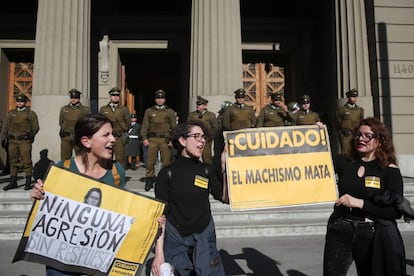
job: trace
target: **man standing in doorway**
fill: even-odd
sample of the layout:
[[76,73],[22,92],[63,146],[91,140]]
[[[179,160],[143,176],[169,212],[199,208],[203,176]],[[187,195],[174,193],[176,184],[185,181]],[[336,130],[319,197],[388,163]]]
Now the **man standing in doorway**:
[[155,99],[155,105],[146,109],[141,126],[141,134],[143,142],[143,146],[148,148],[146,167],[145,190],[149,191],[153,186],[155,178],[155,165],[157,158],[158,151],[160,151],[162,166],[168,166],[171,160],[171,145],[169,140],[170,136],[170,131],[176,124],[176,115],[175,111],[166,105],[166,92],[160,89],[156,91],[154,95]]
[[218,130],[218,126],[217,119],[214,113],[207,110],[208,100],[200,96],[197,96],[196,107],[196,111],[190,112],[186,120],[197,120],[203,122],[209,131],[208,138],[206,141],[202,155],[202,159],[204,163],[208,164],[212,164],[212,142]]
[[262,108],[258,117],[257,122],[257,127],[275,127],[284,126],[286,121],[289,119],[288,111],[287,107],[282,100],[282,93],[273,93],[271,96],[271,102]]
[[126,107],[120,104],[120,99],[121,91],[118,87],[113,87],[109,92],[110,102],[106,105],[101,107],[99,113],[105,116],[112,122],[113,128],[113,134],[115,138],[115,143],[114,148],[115,158],[126,170],[127,166],[126,163],[125,150],[125,146],[128,141],[128,131],[130,124],[130,113]]
[[336,119],[339,130],[339,136],[341,147],[342,153],[346,154],[350,153],[352,137],[352,131],[354,127],[358,126],[359,122],[364,116],[364,109],[356,105],[358,94],[358,92],[355,88],[345,93],[348,99],[348,101],[344,106],[340,106],[337,110],[336,115]]
[[23,164],[23,169],[26,179],[24,190],[28,190],[32,188],[31,183],[32,179],[33,167],[31,152],[32,152],[32,144],[36,135],[39,130],[38,118],[35,112],[26,107],[27,97],[23,94],[18,94],[16,97],[16,108],[12,110],[8,113],[5,129],[2,137],[7,137],[8,141],[8,153],[10,160],[10,183],[2,189],[6,191],[12,189],[17,188],[17,175],[21,164]]
[[311,110],[310,109],[311,103],[311,99],[309,95],[306,94],[301,97],[301,109],[290,112],[293,119],[293,124],[296,125],[311,125],[316,124],[321,127],[324,124],[322,124],[320,119],[319,114]]
[[80,101],[80,96],[82,93],[76,89],[71,89],[69,92],[70,102],[66,105],[61,108],[59,118],[59,122],[60,130],[59,134],[61,139],[61,160],[67,160],[71,158],[74,147],[74,129],[75,125],[79,118],[89,113],[89,107],[82,105]]
[[236,102],[231,106],[226,109],[222,116],[223,130],[236,130],[246,128],[254,128],[256,123],[256,119],[254,110],[249,106],[245,105],[246,91],[242,88],[241,88],[234,91]]

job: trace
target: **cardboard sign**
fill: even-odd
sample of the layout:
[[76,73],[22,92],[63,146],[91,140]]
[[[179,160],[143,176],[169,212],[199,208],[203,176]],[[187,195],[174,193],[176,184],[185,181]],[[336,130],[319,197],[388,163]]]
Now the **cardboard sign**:
[[36,200],[33,205],[26,224],[23,235],[13,261],[24,260],[42,263],[53,267],[59,270],[98,275],[137,275],[146,259],[158,233],[158,224],[157,220],[164,212],[165,204],[157,200],[102,183],[91,178],[76,174],[66,169],[52,165],[44,182],[45,196],[43,200]]
[[299,205],[334,201],[337,197],[334,172],[329,140],[326,127],[312,126],[279,127],[269,128],[255,128],[224,132],[225,141],[227,146],[226,167],[231,210],[261,209],[284,206]]

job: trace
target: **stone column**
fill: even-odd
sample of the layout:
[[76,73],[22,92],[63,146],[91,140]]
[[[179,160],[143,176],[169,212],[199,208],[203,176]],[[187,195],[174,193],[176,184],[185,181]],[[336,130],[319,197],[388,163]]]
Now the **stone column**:
[[[365,116],[373,115],[373,107],[371,86],[370,82],[369,59],[367,32],[365,13],[364,1],[354,0],[337,0],[336,4],[337,20],[337,38],[338,68],[338,98],[345,98],[345,92],[353,88],[357,89],[360,95],[357,103],[365,109]],[[340,105],[346,100],[342,99]]]
[[32,153],[34,161],[38,160],[40,150],[47,148],[49,152],[49,158],[55,161],[60,160],[60,144],[58,120],[61,106],[69,102],[68,91],[72,88],[76,88],[82,92],[81,102],[89,106],[89,87],[90,71],[89,67],[90,55],[90,0],[38,0],[38,7],[34,65],[33,88],[33,96],[32,109],[38,114],[40,130],[35,139]]
[[239,0],[211,0],[207,1],[201,0],[193,0],[192,5],[192,10],[191,59],[190,64],[191,68],[190,77],[190,110],[195,110],[195,98],[199,95],[209,99],[209,109],[213,111],[218,111],[223,100],[234,100],[233,91],[242,87],[242,60],[241,37],[240,6]]

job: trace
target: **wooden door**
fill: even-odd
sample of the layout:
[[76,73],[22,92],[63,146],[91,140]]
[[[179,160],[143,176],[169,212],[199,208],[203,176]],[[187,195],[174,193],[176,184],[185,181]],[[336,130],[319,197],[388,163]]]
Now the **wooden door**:
[[262,107],[269,103],[271,94],[279,92],[280,93],[284,93],[285,79],[284,72],[284,68],[279,66],[274,65],[269,63],[248,63],[243,65],[243,86],[247,93],[246,104],[253,107],[256,111],[257,116]]
[[22,93],[26,95],[28,99],[26,106],[31,107],[32,92],[33,74],[34,63],[19,63],[11,62],[9,66],[9,73],[10,79],[9,77],[8,96],[9,100],[8,101],[8,110],[15,108],[15,98],[14,100],[15,95]]

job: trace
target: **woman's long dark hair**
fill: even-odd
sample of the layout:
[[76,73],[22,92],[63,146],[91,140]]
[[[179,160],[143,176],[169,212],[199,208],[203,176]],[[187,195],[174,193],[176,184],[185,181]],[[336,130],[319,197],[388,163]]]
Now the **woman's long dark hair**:
[[76,154],[81,155],[83,164],[85,165],[85,168],[88,168],[89,162],[88,164],[87,154],[90,149],[84,147],[80,139],[85,136],[90,138],[104,125],[108,123],[112,125],[111,121],[103,115],[99,114],[87,114],[79,119],[75,125],[74,136],[74,142],[76,146]]
[[[375,156],[379,163],[383,169],[391,164],[397,165],[397,159],[391,135],[388,129],[383,122],[376,118],[372,117],[368,117],[361,120],[359,124],[353,131],[354,137],[359,130],[359,126],[366,126],[370,127],[372,132],[376,135],[376,138],[379,144],[375,152]],[[355,143],[355,139],[352,139],[352,143],[350,156],[354,159],[359,159],[359,154],[356,148]]]

